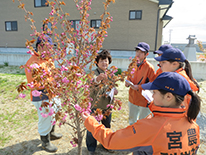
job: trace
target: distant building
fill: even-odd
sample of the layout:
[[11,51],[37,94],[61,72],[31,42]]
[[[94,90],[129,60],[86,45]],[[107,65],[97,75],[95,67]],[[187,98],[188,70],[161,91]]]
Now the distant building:
[[[185,44],[173,43],[171,45],[176,48],[178,48],[182,51],[184,51],[184,50],[187,45],[185,42]],[[196,49],[196,53],[197,52],[203,53],[202,52],[197,44],[195,44]],[[206,44],[203,43],[202,45],[204,46],[202,47],[206,49]]]
[[[166,15],[168,10],[170,9],[173,3],[173,0],[116,0],[115,4],[111,4],[108,9],[114,19],[111,23],[111,27],[108,31],[108,36],[105,40],[103,46],[104,49],[110,49],[114,51],[133,51],[138,42],[142,41],[147,42],[150,46],[152,52],[156,49],[161,45],[162,39],[162,31],[165,26],[172,20],[172,17]],[[17,0],[13,4],[11,0],[2,0],[0,7],[0,17],[1,21],[0,26],[0,47],[5,48],[20,48],[25,47],[25,43],[26,39],[31,39],[30,35],[32,32],[29,21],[25,22],[24,16],[25,12],[17,7],[19,5]],[[49,16],[50,11],[50,6],[45,5],[46,0],[22,0],[25,5],[26,9],[34,14],[33,18],[38,31],[41,31],[42,24],[42,20]],[[100,20],[100,16],[103,12],[103,4],[104,0],[93,0],[91,5],[92,9],[89,11],[90,15],[89,18],[90,22],[90,26],[95,27],[95,29],[99,29]],[[74,25],[74,29],[79,24],[80,16],[74,3],[73,0],[65,0],[66,6],[62,8],[70,14],[69,20],[73,21]]]

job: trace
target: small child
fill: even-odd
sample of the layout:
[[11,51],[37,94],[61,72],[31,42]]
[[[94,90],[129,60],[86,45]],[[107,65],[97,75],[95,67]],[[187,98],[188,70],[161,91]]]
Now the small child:
[[130,125],[134,123],[138,120],[144,118],[150,114],[151,112],[147,106],[148,101],[142,96],[141,91],[140,89],[139,91],[139,86],[142,84],[150,82],[154,77],[155,75],[155,71],[153,65],[149,63],[146,59],[146,57],[150,54],[148,53],[150,48],[150,47],[147,43],[143,42],[140,42],[135,48],[136,52],[136,56],[138,60],[139,58],[139,62],[137,65],[137,69],[134,73],[134,74],[127,77],[127,81],[128,80],[134,84],[135,85],[132,85],[127,82],[125,82],[125,86],[127,87],[131,86],[129,90],[129,104],[128,102],[129,108],[129,123]]
[[[189,84],[185,78],[177,73],[173,72],[164,72],[157,77],[153,82],[142,85],[143,89],[153,90],[153,103],[150,104],[149,107],[155,117],[149,119],[145,118],[146,119],[139,120],[135,123],[123,129],[118,130],[114,132],[110,129],[106,128],[98,123],[95,118],[91,116],[85,112],[82,113],[82,119],[85,120],[84,124],[87,129],[92,133],[95,139],[96,139],[108,149],[126,151],[131,151],[135,154],[159,155],[182,154],[196,154],[200,144],[199,126],[192,120],[196,119],[197,115],[200,110],[200,100],[199,96],[191,91]],[[182,103],[186,94],[190,94],[192,99],[188,110],[186,114],[186,108],[181,106]]]

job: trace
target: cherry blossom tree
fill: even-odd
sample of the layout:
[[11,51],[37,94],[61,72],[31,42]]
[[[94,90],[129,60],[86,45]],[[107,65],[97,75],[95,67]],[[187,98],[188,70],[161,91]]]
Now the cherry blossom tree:
[[[75,147],[78,146],[78,154],[82,155],[82,140],[86,129],[80,116],[82,112],[86,111],[89,113],[102,95],[97,95],[93,100],[90,96],[90,90],[92,90],[94,86],[93,81],[93,74],[92,69],[95,65],[95,59],[98,53],[103,47],[102,45],[104,40],[107,35],[107,29],[110,28],[110,23],[113,19],[107,9],[111,2],[115,3],[115,0],[107,0],[103,3],[104,11],[100,17],[101,19],[101,25],[97,31],[94,28],[90,27],[90,23],[88,19],[89,15],[88,11],[91,9],[92,0],[74,0],[74,5],[80,13],[80,24],[78,29],[74,29],[72,21],[71,22],[69,13],[63,11],[62,6],[66,6],[65,2],[57,0],[47,1],[47,4],[51,7],[51,11],[46,19],[42,20],[45,27],[41,32],[38,32],[35,26],[35,21],[32,19],[33,13],[26,10],[24,3],[20,0],[18,0],[19,4],[19,8],[25,11],[25,20],[30,22],[33,33],[30,35],[34,38],[25,42],[29,54],[34,55],[34,50],[33,45],[35,42],[37,37],[41,37],[47,45],[48,43],[44,34],[50,34],[56,44],[55,48],[50,47],[48,51],[44,51],[43,55],[49,57],[48,66],[49,70],[45,70],[40,66],[36,64],[29,66],[25,65],[21,67],[31,71],[34,78],[35,79],[33,83],[28,83],[22,82],[17,88],[21,98],[25,97],[24,91],[33,88],[36,83],[40,84],[40,86],[45,88],[50,99],[57,95],[62,100],[62,110],[56,113],[52,110],[50,104],[50,111],[49,115],[55,114],[57,117],[59,126],[66,124],[73,128],[73,138],[70,143]],[[114,87],[118,87],[117,81],[124,81],[125,77],[135,71],[137,59],[133,58],[129,66],[127,71],[123,71],[120,76],[113,74],[117,71],[117,67],[111,66],[106,72],[106,73],[110,80],[106,79],[97,87],[101,90],[103,86],[107,86],[106,91],[109,92]],[[112,110],[120,110],[122,103],[119,99],[114,98],[114,103],[107,106],[109,110],[104,115],[109,115]],[[93,115],[99,121],[104,118],[101,109],[97,109]],[[32,95],[39,96],[43,95],[38,90],[33,90]],[[58,22],[61,26],[62,31],[60,34],[56,32]],[[44,102],[41,107],[47,107],[48,103]],[[51,30],[47,25],[51,22]],[[43,118],[48,116],[42,113]],[[53,125],[58,122],[52,121]],[[52,64],[56,62],[56,67]],[[91,70],[88,73],[87,70]]]

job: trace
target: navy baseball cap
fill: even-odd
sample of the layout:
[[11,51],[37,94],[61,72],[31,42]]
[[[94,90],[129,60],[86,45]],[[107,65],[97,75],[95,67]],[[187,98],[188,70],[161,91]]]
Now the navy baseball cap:
[[137,49],[138,49],[145,52],[149,52],[150,48],[150,47],[147,43],[143,42],[139,42],[139,44],[134,48]]
[[172,60],[176,61],[183,62],[187,59],[186,58],[182,51],[180,49],[176,48],[170,48],[166,50],[165,50],[161,56],[157,57],[155,57],[155,60],[159,61]]
[[184,77],[179,74],[175,72],[163,72],[152,82],[144,84],[141,85],[143,89],[148,90],[161,90],[159,89],[165,90],[174,94],[181,95],[179,96],[184,96],[191,90],[190,86],[188,82]]
[[170,44],[166,44],[161,46],[160,47],[157,51],[152,52],[155,54],[163,54],[165,50],[170,49],[168,48],[173,48]]
[[41,36],[38,37],[36,43],[38,44],[42,42],[43,39],[44,41],[49,43],[50,45],[54,45],[54,46],[56,45],[52,42],[52,38],[47,35],[42,35],[44,36],[39,37]]

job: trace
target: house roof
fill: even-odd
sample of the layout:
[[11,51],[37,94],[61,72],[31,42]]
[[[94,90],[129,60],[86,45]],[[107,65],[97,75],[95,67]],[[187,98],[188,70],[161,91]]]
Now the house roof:
[[159,8],[159,17],[163,22],[163,27],[167,27],[166,26],[173,18],[173,17],[166,15],[168,11],[171,7],[174,2],[173,0],[150,0],[150,1],[158,4]]
[[163,19],[162,17],[163,24],[163,28],[165,28],[168,23],[173,19],[173,17],[166,15],[164,15]]

